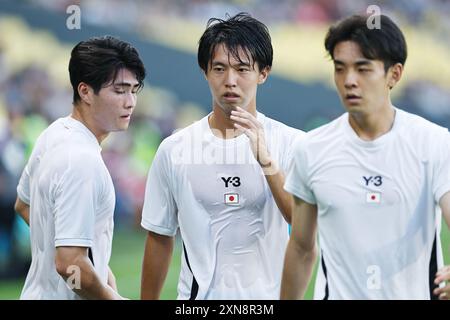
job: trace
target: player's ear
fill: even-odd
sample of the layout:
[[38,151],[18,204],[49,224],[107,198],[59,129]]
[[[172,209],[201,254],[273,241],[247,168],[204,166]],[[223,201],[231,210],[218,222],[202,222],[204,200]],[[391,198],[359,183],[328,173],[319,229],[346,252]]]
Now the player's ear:
[[209,61],[207,67],[206,65],[206,69],[205,71],[202,67],[201,70],[205,78],[205,80],[209,81],[208,80],[207,76],[208,72],[210,72],[212,68],[212,67],[210,63]]
[[388,83],[389,89],[392,89],[400,80],[402,76],[403,70],[403,66],[401,63],[397,63],[395,64],[389,68],[388,73]]
[[93,89],[92,87],[87,84],[83,82],[80,82],[78,85],[78,93],[82,101],[89,105],[92,103],[92,95],[94,94]]
[[259,72],[258,84],[263,84],[266,80],[267,79],[269,74],[271,70],[271,68],[270,67],[266,67]]

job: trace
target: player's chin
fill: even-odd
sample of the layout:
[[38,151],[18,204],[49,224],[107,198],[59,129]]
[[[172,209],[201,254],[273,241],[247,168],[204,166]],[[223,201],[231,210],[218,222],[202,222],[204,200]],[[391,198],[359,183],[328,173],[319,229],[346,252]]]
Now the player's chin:
[[354,104],[343,103],[344,105],[344,107],[348,113],[359,113],[364,111],[365,109],[362,105],[358,105]]
[[220,107],[227,116],[230,116],[232,111],[235,110],[237,110],[235,105],[230,104],[226,103],[222,103],[219,105]]
[[129,126],[129,123],[120,123],[122,124],[118,124],[115,129],[114,131],[118,132],[127,130]]

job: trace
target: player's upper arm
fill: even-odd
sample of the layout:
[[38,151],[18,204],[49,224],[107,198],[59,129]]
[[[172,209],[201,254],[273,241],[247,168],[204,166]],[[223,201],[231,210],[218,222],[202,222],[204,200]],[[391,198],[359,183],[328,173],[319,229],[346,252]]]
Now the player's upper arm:
[[99,156],[90,152],[74,150],[71,150],[67,157],[63,159],[55,166],[55,170],[59,175],[59,179],[53,183],[50,191],[52,200],[54,204],[54,214],[55,246],[69,246],[92,247],[95,234],[96,205],[101,201],[103,192],[102,185],[102,180],[98,173],[101,169]]
[[442,196],[439,202],[440,207],[443,215],[448,227],[450,228],[450,191],[449,191]]
[[55,259],[56,269],[58,273],[62,276],[66,277],[71,274],[71,266],[80,265],[81,261],[88,258],[88,248],[84,247],[76,247],[74,246],[70,247],[66,247],[57,247],[56,250]]
[[317,230],[317,206],[306,202],[297,197],[294,196],[294,206],[292,218],[292,225],[291,238],[296,244],[299,248],[305,251],[309,251],[314,250],[315,246]]
[[165,140],[159,147],[151,166],[147,177],[141,223],[144,229],[163,235],[170,236],[175,236],[178,226],[177,214],[178,210],[174,195],[175,187],[172,183],[171,174],[172,161],[170,153],[171,144]]
[[28,209],[29,207],[29,205],[23,201],[18,197],[17,198],[14,206],[14,210],[19,213],[20,213],[24,210]]

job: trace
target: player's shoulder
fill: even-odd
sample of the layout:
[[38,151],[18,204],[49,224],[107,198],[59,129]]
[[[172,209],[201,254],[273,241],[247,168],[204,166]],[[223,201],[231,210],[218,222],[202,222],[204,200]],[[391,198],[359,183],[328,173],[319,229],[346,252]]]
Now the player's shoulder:
[[448,134],[448,129],[418,115],[396,108],[397,116],[399,116],[402,123],[402,129],[408,132],[413,135],[420,135],[427,134],[431,135],[438,134]]
[[329,145],[334,143],[339,140],[342,140],[340,134],[343,130],[344,125],[348,118],[348,116],[346,113],[329,122],[307,132],[301,136],[296,139],[296,145],[300,144],[302,147],[318,145],[325,144]]
[[55,167],[63,171],[82,176],[97,176],[104,170],[104,164],[100,153],[100,149],[89,147],[82,143],[75,142],[63,148],[65,150],[56,150],[52,153],[54,157],[54,162]]
[[205,124],[205,121],[207,121],[207,117],[205,117],[183,128],[176,129],[171,135],[163,139],[158,148],[158,152],[160,153],[162,152],[167,153],[171,152],[173,148],[187,148],[192,144],[194,140],[201,139],[203,136],[203,132]]
[[101,155],[101,148],[95,136],[79,123],[72,123],[76,121],[68,118],[62,118],[54,122],[55,128],[47,142],[51,156],[55,159],[55,163],[59,162],[64,167],[65,165],[69,169],[74,169],[78,171],[92,171],[99,170],[103,165],[103,161]]
[[61,131],[63,120],[63,118],[59,118],[54,121],[38,135],[37,140],[36,138],[35,146],[39,146],[42,144],[48,145],[48,141],[53,139],[57,137],[61,137]]
[[302,136],[306,133],[303,130],[292,127],[280,121],[268,117],[261,113],[258,113],[258,118],[263,120],[266,131],[267,129],[272,134],[276,132],[287,138],[291,138],[294,139],[298,137]]

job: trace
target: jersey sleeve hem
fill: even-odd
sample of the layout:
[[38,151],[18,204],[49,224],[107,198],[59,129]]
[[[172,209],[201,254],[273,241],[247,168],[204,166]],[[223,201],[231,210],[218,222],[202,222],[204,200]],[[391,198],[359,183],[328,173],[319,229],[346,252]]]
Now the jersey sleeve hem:
[[30,205],[30,202],[28,196],[27,198],[25,194],[22,189],[22,188],[18,187],[20,188],[17,188],[17,194],[20,200],[27,204],[28,205]]
[[284,186],[284,189],[288,192],[299,198],[304,201],[312,205],[316,205],[316,202],[314,198],[309,196],[304,193],[300,192],[298,192],[298,188],[287,182],[286,182]]
[[66,246],[86,247],[92,247],[93,245],[93,241],[90,239],[69,238],[63,238],[65,239],[56,239],[55,242],[55,247]]
[[443,195],[444,195],[448,192],[450,192],[450,182],[438,188],[436,192],[436,199],[435,199],[438,204],[439,202]]
[[161,235],[170,236],[175,236],[176,232],[176,229],[174,230],[167,228],[159,226],[154,225],[145,221],[141,221],[141,226],[148,231],[150,231]]

